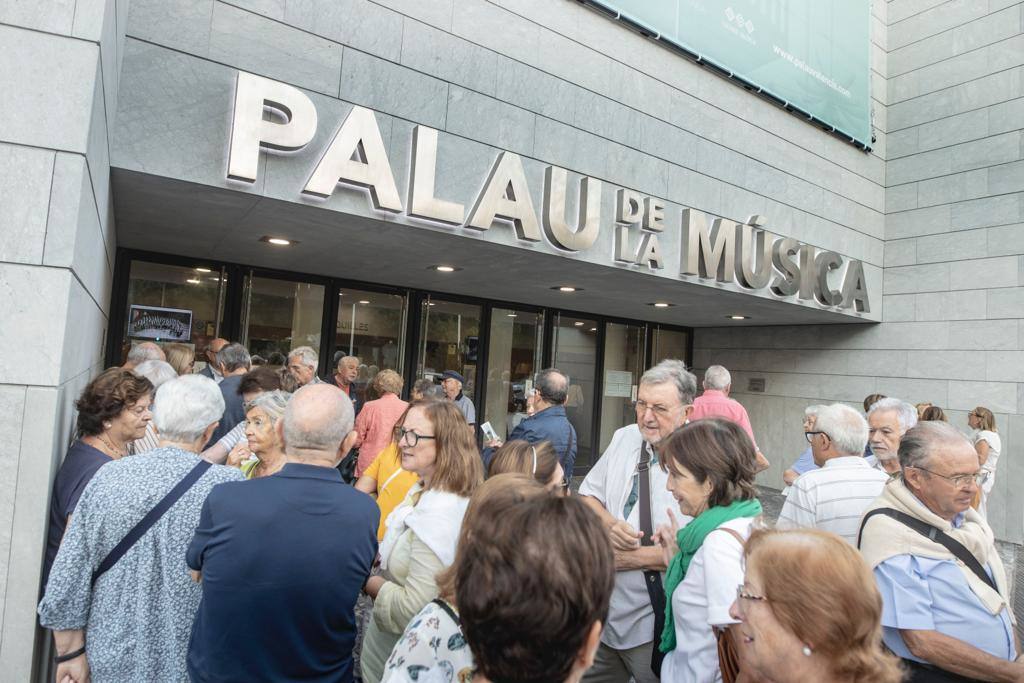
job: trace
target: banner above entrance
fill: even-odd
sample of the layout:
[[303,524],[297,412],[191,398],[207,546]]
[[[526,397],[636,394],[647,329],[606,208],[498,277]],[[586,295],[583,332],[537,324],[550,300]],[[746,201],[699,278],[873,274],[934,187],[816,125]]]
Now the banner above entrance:
[[[767,231],[768,218],[753,214],[742,222],[716,217],[623,187],[608,187],[598,178],[582,176],[575,198],[569,194],[568,170],[547,165],[541,178],[528,178],[520,155],[499,150],[480,189],[469,206],[452,198],[441,198],[436,195],[438,130],[416,125],[410,137],[408,199],[404,204],[374,111],[354,105],[335,133],[303,187],[295,189],[310,198],[328,199],[339,185],[364,190],[374,211],[401,214],[437,225],[483,232],[502,225],[511,227],[516,240],[527,243],[549,243],[554,253],[586,251],[593,248],[603,229],[614,231],[612,261],[656,272],[666,270],[687,281],[723,284],[738,291],[765,292],[779,299],[806,301],[823,308],[867,313],[871,311],[863,263],[819,248]],[[256,181],[260,150],[300,152],[313,140],[318,127],[317,110],[310,98],[295,87],[241,71],[237,77],[226,177],[247,184]],[[679,249],[666,260],[661,241],[667,230],[677,232]],[[614,216],[605,223],[602,214],[602,197],[605,193],[614,199]],[[543,181],[542,205],[539,216],[529,186]],[[575,205],[575,218],[566,214]]]

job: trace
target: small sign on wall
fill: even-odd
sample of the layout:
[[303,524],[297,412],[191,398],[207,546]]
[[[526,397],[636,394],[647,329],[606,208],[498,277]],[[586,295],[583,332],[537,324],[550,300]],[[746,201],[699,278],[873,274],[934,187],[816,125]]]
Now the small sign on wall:
[[750,378],[748,381],[748,392],[755,393],[764,393],[766,386],[766,382],[764,378]]
[[633,374],[628,371],[619,371],[609,370],[605,372],[604,393],[605,397],[613,397],[630,398],[632,394]]

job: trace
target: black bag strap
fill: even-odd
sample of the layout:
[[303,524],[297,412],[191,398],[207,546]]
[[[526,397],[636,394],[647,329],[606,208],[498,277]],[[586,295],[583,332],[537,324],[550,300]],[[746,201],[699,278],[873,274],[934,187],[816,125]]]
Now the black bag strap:
[[941,530],[923,521],[903,512],[889,508],[879,508],[870,511],[863,517],[857,539],[857,549],[861,547],[862,535],[867,521],[877,515],[883,515],[896,520],[932,541],[942,545],[961,561],[986,584],[998,593],[998,589],[995,583],[975,556],[963,545]]
[[440,598],[435,598],[432,602],[440,607],[443,611],[447,613],[454,623],[461,629],[461,621],[459,617],[448,603],[444,600]]
[[91,585],[95,584],[99,577],[116,564],[123,556],[198,480],[212,464],[208,461],[201,460],[146,514],[106,556],[92,574]]
[[[655,619],[654,632],[654,643],[651,666],[653,672],[659,677],[664,654],[658,649],[665,621],[666,598],[660,572],[656,570],[644,570],[645,584],[653,610]],[[652,520],[650,478],[649,474],[651,459],[650,446],[645,441],[642,445],[640,459],[637,466],[639,515],[640,529],[643,533],[641,544],[647,546],[654,546]]]

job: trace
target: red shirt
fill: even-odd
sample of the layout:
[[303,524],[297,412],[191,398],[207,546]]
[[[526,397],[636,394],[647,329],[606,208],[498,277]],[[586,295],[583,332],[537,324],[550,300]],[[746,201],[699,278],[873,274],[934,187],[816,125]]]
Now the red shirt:
[[694,401],[693,408],[689,416],[690,421],[706,418],[717,417],[731,421],[739,425],[749,436],[757,451],[757,447],[747,412],[740,403],[730,398],[723,391],[711,389],[705,389],[704,393]]

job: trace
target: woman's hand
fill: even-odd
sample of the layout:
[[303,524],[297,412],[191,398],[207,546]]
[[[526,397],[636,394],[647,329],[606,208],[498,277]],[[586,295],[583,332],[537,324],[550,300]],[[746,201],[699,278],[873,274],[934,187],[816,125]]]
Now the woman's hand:
[[249,450],[247,441],[242,438],[228,454],[226,465],[238,468],[245,461],[252,457],[252,452]]
[[372,598],[375,599],[380,589],[387,581],[383,577],[378,575],[369,577],[363,587],[363,591]]
[[660,545],[666,566],[671,562],[672,558],[678,553],[677,535],[680,527],[672,509],[667,510],[670,523],[659,525],[653,536],[653,540]]

